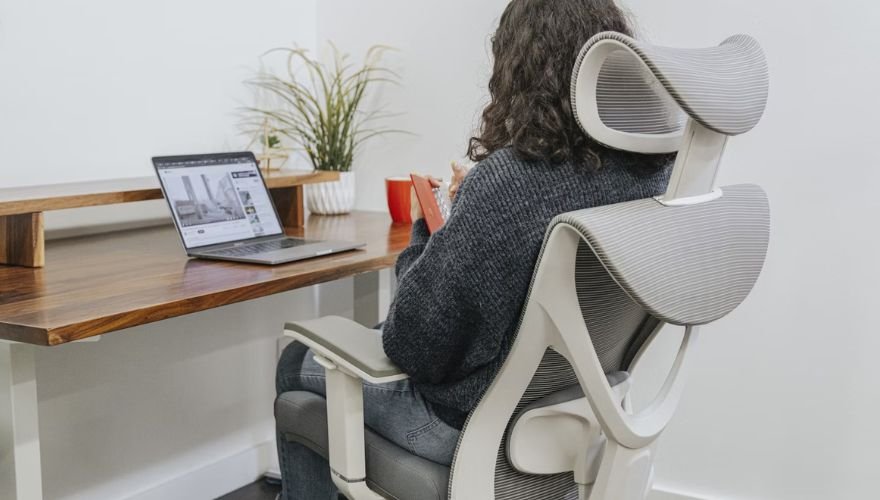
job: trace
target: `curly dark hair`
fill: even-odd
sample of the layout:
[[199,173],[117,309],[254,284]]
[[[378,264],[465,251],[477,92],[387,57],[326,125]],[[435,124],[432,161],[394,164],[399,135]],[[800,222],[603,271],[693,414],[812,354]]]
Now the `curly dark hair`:
[[[522,158],[529,160],[545,159],[555,163],[570,161],[589,163],[598,168],[601,164],[600,150],[605,149],[586,135],[577,124],[570,101],[570,85],[573,68],[580,50],[591,37],[603,31],[614,31],[633,36],[627,15],[611,0],[512,0],[502,15],[499,27],[492,40],[494,67],[489,86],[491,101],[483,112],[481,128],[476,137],[471,137],[467,155],[473,161],[482,161],[499,149],[510,147]],[[660,159],[659,163],[665,164],[668,159]]]

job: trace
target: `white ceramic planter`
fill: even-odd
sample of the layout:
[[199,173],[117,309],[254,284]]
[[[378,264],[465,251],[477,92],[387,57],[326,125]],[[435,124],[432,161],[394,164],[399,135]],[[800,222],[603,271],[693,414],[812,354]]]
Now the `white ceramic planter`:
[[340,172],[340,181],[306,185],[306,196],[309,209],[311,213],[322,215],[337,215],[348,214],[354,209],[355,201],[355,172]]

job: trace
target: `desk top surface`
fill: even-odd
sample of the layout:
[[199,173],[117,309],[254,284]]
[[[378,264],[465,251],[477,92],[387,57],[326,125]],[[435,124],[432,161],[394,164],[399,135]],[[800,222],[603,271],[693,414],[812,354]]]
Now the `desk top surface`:
[[367,246],[362,250],[273,267],[187,259],[173,226],[141,229],[47,242],[46,267],[42,269],[0,266],[0,339],[40,345],[58,345],[144,324],[331,281],[392,266],[409,241],[410,226],[394,225],[385,213],[357,212],[347,216],[332,217],[310,216],[304,229],[289,230],[289,235],[315,239],[332,239],[366,242]]

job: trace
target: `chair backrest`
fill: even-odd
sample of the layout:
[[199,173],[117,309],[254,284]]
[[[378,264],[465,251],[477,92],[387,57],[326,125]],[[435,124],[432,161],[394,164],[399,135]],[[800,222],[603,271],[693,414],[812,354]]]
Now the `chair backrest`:
[[[627,475],[649,484],[653,445],[673,414],[682,389],[688,351],[698,327],[723,317],[740,305],[753,288],[762,269],[769,241],[769,204],[762,189],[750,185],[716,188],[715,181],[728,137],[750,131],[759,121],[766,105],[769,85],[767,64],[758,43],[744,35],[729,38],[718,47],[687,50],[648,46],[618,33],[603,33],[588,41],[576,63],[572,81],[572,105],[579,122],[587,135],[611,148],[644,153],[679,152],[668,191],[665,196],[559,215],[550,226],[518,332],[498,376],[466,423],[456,454],[450,485],[450,498],[463,499],[600,498],[609,499],[640,498],[644,492],[624,483]],[[572,386],[582,388],[582,417],[566,415],[553,421],[563,428],[580,418],[583,433],[592,436],[578,443],[595,444],[597,449],[556,473],[530,473],[512,462],[509,441],[512,428],[525,409],[538,407],[562,393],[570,395]],[[654,403],[638,416],[623,406],[612,388],[611,374],[629,372],[665,324],[686,326],[686,334],[672,371]]]

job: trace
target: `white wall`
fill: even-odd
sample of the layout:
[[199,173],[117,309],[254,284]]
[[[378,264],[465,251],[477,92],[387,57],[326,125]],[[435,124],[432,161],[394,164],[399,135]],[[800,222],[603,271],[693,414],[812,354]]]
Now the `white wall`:
[[[878,303],[880,238],[875,231],[880,205],[876,191],[880,175],[875,147],[880,100],[877,95],[880,7],[873,3],[848,0],[832,3],[810,0],[799,2],[671,0],[667,1],[629,0],[643,32],[656,43],[689,46],[713,45],[737,31],[757,35],[767,50],[772,67],[772,96],[765,120],[754,132],[731,142],[722,183],[757,182],[771,195],[774,210],[773,241],[766,272],[750,300],[732,316],[704,331],[695,373],[677,418],[663,440],[658,465],[658,486],[712,498],[785,499],[876,498],[875,472],[880,434],[874,430],[880,415],[875,359],[880,343],[872,313]],[[378,209],[384,205],[381,176],[420,170],[444,176],[448,160],[460,157],[486,94],[488,37],[506,0],[433,2],[345,0],[326,0],[319,3],[319,40],[332,39],[349,52],[358,53],[374,42],[389,43],[402,49],[396,62],[403,68],[405,87],[385,92],[393,107],[408,114],[398,123],[419,136],[387,138],[368,148],[359,163],[361,175],[360,206]],[[657,347],[655,361],[637,374],[642,381],[655,381],[662,376],[662,354],[670,354],[671,341]]]
[[[151,155],[236,150],[246,143],[237,133],[235,111],[250,96],[241,83],[258,65],[258,56],[269,48],[293,43],[312,48],[315,38],[316,0],[193,1],[3,0],[0,9],[0,187],[152,175]],[[316,290],[304,290],[108,335],[102,341],[40,350],[37,361],[46,499],[212,498],[254,480],[272,460],[275,344],[284,320],[317,316]],[[163,201],[49,214],[51,229],[166,215]],[[351,313],[350,282],[324,287],[333,313]]]
[[4,76],[0,81],[0,149],[4,156],[4,165],[16,165],[14,182],[18,185],[152,175],[151,156],[227,150],[244,146],[235,126],[237,107],[248,102],[248,92],[242,84],[258,66],[260,54],[271,48],[296,43],[311,48],[315,38],[315,0],[259,0],[247,2],[198,0],[185,2],[169,0],[115,2],[108,0],[90,0],[81,2],[8,0],[0,4],[0,64]]
[[880,237],[874,229],[880,209],[876,189],[879,179],[875,116],[880,112],[877,96],[880,8],[877,4],[848,0],[831,3],[814,1],[790,2],[676,0],[668,2],[629,0],[649,38],[661,44],[710,45],[735,32],[748,32],[761,40],[769,56],[772,72],[771,100],[764,120],[752,133],[731,142],[721,183],[757,182],[765,187],[771,198],[773,213],[773,239],[766,271],[750,300],[731,317],[705,330],[693,378],[679,414],[662,445],[658,473],[661,482],[680,489],[707,492],[711,497],[781,499],[875,498],[880,436],[876,431],[880,410],[877,388],[878,371],[871,358],[880,348],[874,312],[880,298],[875,285],[880,277]]
[[[90,0],[78,2],[9,0],[0,3],[0,148],[2,159],[0,187],[153,175],[151,156],[241,150],[250,141],[238,133],[236,112],[240,106],[251,104],[252,94],[241,82],[252,76],[265,50],[295,43],[307,48],[314,46],[316,0],[259,0],[247,2],[202,0],[182,2],[171,0],[134,1]],[[50,228],[78,226],[81,220],[103,223],[167,215],[163,201],[103,209],[48,214]]]
[[488,96],[486,89],[490,72],[489,60],[490,48],[489,40],[507,0],[452,0],[444,2],[418,2],[403,0],[366,1],[362,0],[323,0],[318,3],[318,43],[330,40],[358,59],[371,44],[388,44],[400,50],[387,56],[386,64],[402,74],[403,84],[400,88],[382,88],[380,95],[390,111],[402,112],[403,116],[388,124],[415,134],[381,137],[366,146],[355,166],[358,176],[358,206],[364,209],[386,210],[384,178],[421,172],[448,178],[450,161],[463,159],[468,141]]

